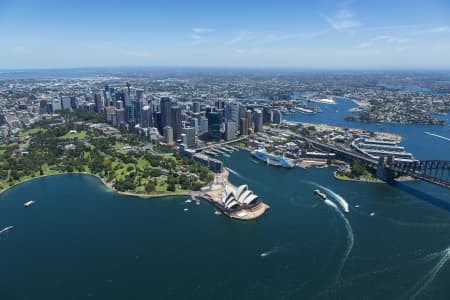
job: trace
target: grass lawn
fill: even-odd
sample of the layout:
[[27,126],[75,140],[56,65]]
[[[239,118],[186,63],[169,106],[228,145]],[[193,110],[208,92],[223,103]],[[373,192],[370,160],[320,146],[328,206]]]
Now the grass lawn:
[[87,132],[84,130],[81,131],[76,133],[68,133],[64,135],[59,137],[58,139],[63,140],[68,140],[78,138],[79,140],[83,140],[86,139],[87,135]]
[[32,128],[34,129],[30,129],[22,131],[22,132],[18,135],[22,137],[24,136],[33,135],[39,132],[44,132],[48,130],[44,128]]

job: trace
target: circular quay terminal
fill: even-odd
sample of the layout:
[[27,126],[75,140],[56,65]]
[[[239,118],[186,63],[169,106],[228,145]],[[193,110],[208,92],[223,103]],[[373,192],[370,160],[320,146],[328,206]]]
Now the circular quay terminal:
[[126,299],[241,300],[376,300],[383,299],[450,300],[450,0],[406,1],[300,0],[151,0],[92,0],[0,0],[0,300],[119,300]]

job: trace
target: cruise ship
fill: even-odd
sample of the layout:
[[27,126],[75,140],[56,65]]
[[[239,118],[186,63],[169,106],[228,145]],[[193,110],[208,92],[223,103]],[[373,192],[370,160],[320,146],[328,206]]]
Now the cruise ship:
[[291,160],[287,159],[282,156],[272,154],[265,151],[265,149],[258,149],[251,152],[251,155],[255,157],[260,160],[264,161],[268,164],[275,166],[277,166],[287,168],[291,168],[295,166],[295,165]]

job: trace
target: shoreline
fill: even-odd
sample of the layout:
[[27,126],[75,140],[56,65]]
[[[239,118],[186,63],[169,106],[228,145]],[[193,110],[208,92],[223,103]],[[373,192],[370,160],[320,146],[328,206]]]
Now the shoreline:
[[[366,179],[362,179],[346,177],[341,177],[337,176],[336,171],[333,172],[333,177],[337,180],[355,182],[370,183],[383,184],[387,184],[387,182],[385,182],[379,179],[374,178],[373,180]],[[418,180],[408,176],[404,176],[402,177],[400,177],[393,180],[396,182],[412,182]]]
[[0,190],[0,196],[7,191],[16,187],[22,184],[35,180],[53,176],[74,174],[79,175],[86,175],[91,176],[96,178],[109,190],[119,195],[123,195],[137,197],[145,199],[156,198],[160,198],[174,196],[191,196],[194,191],[190,191],[185,193],[177,193],[169,194],[165,193],[157,194],[141,194],[130,192],[125,192],[119,191],[114,188],[111,183],[106,182],[103,178],[98,175],[86,172],[66,172],[62,173],[58,173],[45,175],[42,175],[24,180],[13,185]]

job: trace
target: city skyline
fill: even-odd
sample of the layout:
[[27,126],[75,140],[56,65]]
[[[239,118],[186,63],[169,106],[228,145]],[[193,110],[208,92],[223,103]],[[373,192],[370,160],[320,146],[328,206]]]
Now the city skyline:
[[216,3],[201,1],[186,3],[179,1],[145,3],[141,1],[128,1],[126,5],[118,1],[97,1],[93,3],[79,3],[75,1],[41,1],[37,4],[27,0],[19,1],[4,1],[0,3],[0,31],[4,45],[0,50],[0,69],[64,68],[138,66],[258,68],[337,69],[450,69],[450,3],[440,0],[426,1],[412,1],[364,3],[360,1],[320,1],[308,3],[266,1],[262,4],[256,1]]

